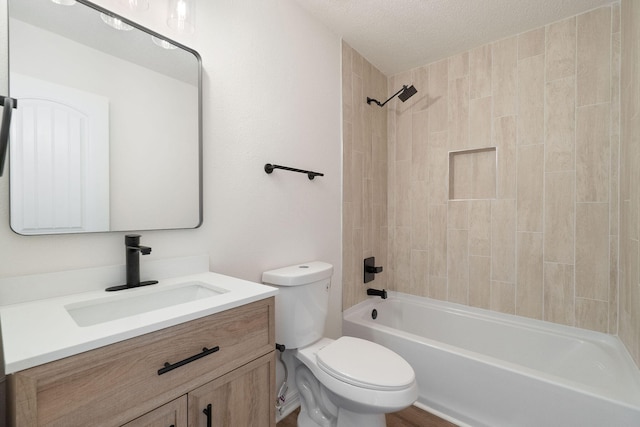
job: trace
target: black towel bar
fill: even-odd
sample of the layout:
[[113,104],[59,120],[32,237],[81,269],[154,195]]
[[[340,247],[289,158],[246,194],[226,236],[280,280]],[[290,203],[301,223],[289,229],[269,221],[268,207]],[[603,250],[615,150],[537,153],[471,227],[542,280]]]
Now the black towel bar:
[[304,170],[278,165],[266,163],[264,169],[267,174],[271,174],[274,169],[280,169],[295,172],[307,174],[309,179],[312,180],[317,176],[324,176],[324,174],[322,173]]

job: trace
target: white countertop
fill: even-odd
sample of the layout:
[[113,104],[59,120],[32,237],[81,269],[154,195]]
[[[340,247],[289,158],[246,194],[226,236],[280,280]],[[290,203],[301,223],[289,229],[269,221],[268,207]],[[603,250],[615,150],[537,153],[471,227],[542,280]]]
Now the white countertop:
[[[8,374],[165,328],[273,296],[278,292],[276,288],[215,273],[208,272],[161,280],[155,285],[113,292],[93,291],[4,306],[0,307],[0,323],[4,353],[5,374]],[[94,302],[103,299],[113,299],[114,295],[124,298],[128,295],[141,296],[170,287],[174,287],[185,282],[201,282],[228,291],[218,295],[84,327],[78,326],[64,306],[90,301]]]

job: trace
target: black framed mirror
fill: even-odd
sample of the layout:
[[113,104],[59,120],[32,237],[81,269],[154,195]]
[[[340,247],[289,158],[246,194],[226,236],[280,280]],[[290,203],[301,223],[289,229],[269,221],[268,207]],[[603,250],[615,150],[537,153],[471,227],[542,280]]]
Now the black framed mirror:
[[[24,235],[192,228],[198,227],[202,220],[202,75],[201,59],[197,52],[138,25],[85,0],[78,0],[71,5],[61,5],[48,0],[8,0],[9,28],[9,95],[18,100],[19,108],[14,111],[11,127],[9,173],[10,177],[11,227],[16,232]],[[113,28],[114,21],[126,30]]]

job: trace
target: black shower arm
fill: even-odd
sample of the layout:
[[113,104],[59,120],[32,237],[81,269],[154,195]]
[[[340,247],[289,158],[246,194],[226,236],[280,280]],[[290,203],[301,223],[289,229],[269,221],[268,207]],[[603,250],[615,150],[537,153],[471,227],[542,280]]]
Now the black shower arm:
[[9,97],[0,97],[0,105],[3,105],[2,124],[0,131],[0,178],[3,174],[4,166],[7,154],[9,142],[10,125],[12,112],[12,108],[17,108],[17,100]]
[[381,103],[375,99],[368,97],[367,98],[367,104],[371,105],[371,102],[375,102],[378,106],[382,107],[387,103],[398,95],[403,91],[409,88],[408,87],[407,85],[403,85],[403,87],[388,99],[382,103]]

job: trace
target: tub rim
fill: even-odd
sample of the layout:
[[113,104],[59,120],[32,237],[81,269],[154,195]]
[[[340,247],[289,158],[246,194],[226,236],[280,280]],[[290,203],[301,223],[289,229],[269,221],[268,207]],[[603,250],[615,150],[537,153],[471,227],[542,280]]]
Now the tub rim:
[[[640,370],[636,365],[626,347],[617,336],[567,325],[484,309],[422,296],[417,296],[394,291],[388,291],[388,300],[382,300],[371,297],[343,311],[343,322],[347,321],[382,331],[395,336],[397,331],[401,337],[415,343],[419,343],[469,359],[533,379],[542,381],[577,392],[636,410],[640,410]],[[621,351],[620,355],[625,363],[625,373],[634,374],[635,396],[620,392],[614,396],[607,395],[598,387],[508,361],[426,337],[377,323],[367,315],[370,310],[393,300],[414,305],[432,306],[436,310],[449,312],[469,318],[477,318],[494,323],[501,323],[534,329],[539,332],[565,336],[598,343]]]

